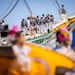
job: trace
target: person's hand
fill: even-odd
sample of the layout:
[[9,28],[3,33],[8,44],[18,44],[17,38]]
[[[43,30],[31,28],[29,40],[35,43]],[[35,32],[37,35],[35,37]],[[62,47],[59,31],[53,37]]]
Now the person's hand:
[[29,63],[27,62],[26,61],[24,66],[26,70],[27,73],[29,70]]

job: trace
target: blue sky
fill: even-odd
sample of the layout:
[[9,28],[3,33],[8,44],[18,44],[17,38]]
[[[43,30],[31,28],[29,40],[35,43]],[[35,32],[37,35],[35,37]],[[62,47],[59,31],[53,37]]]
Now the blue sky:
[[[56,21],[59,20],[59,14],[57,10],[51,1],[52,0],[26,0],[30,7],[34,15],[39,15],[39,17],[42,13],[46,14],[50,13],[48,14],[53,14],[54,16]],[[29,16],[29,12],[28,11],[23,3],[23,0],[19,0],[19,2],[17,6],[15,8],[7,18],[5,18],[5,23],[10,24],[20,23],[22,18],[27,18],[25,17]],[[65,5],[65,9],[66,9],[68,13],[65,15],[70,15],[74,13],[75,13],[75,0],[58,0],[58,1],[60,5],[64,4]],[[0,15],[5,11],[11,2],[11,0],[0,0]],[[17,0],[14,0],[13,4],[12,5],[9,10],[11,9],[13,5],[16,1]],[[2,17],[4,16],[0,17],[0,20]]]

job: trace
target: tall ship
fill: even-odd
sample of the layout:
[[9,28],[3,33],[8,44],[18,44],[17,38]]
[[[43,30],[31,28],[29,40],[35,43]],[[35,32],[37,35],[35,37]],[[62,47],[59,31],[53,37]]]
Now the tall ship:
[[[54,17],[48,21],[41,23],[39,22],[34,25],[29,26],[25,27],[27,26],[22,26],[20,30],[18,31],[22,31],[24,35],[25,39],[25,45],[30,47],[31,48],[31,52],[28,55],[28,56],[31,60],[31,65],[30,72],[26,72],[22,74],[25,75],[70,75],[68,74],[72,75],[70,73],[75,74],[75,61],[74,61],[67,57],[61,54],[56,52],[54,49],[56,48],[57,44],[56,39],[57,41],[56,34],[60,29],[64,27],[68,29],[68,33],[72,28],[75,28],[75,14],[69,15],[71,16],[66,16],[63,11],[62,11],[60,6],[57,0],[55,0],[56,4],[55,6],[55,3],[54,4],[53,0],[51,0],[53,4],[56,8],[58,10],[60,18],[60,20],[56,22],[54,21]],[[11,46],[7,40],[7,36],[9,31],[8,29],[8,25],[6,25],[4,26],[5,30],[3,32],[0,28],[0,75],[22,75],[19,71],[12,69],[14,70],[10,70],[10,67],[15,58],[15,55],[14,54]],[[27,9],[28,10],[30,14],[28,18],[29,21],[29,17],[31,20],[36,19],[36,17],[33,13],[28,4],[26,0],[23,0]],[[17,5],[19,1],[20,0],[17,0],[12,8],[0,21],[3,21],[9,14],[10,16],[10,14]],[[7,9],[2,15],[6,13],[8,11],[9,7]],[[64,73],[69,72],[71,72],[67,74]],[[51,18],[52,16],[51,14],[51,16],[49,15]],[[11,5],[12,4],[8,5],[11,6]],[[48,15],[46,16],[48,17]]]

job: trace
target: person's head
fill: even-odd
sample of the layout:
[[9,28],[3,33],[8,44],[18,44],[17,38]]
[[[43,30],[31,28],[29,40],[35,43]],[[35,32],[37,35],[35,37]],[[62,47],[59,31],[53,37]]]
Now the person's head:
[[4,23],[4,20],[2,20],[2,23]]
[[36,17],[39,18],[39,16]]
[[23,17],[22,21],[26,20],[24,19]]
[[23,45],[25,41],[24,35],[22,31],[20,31],[16,33],[16,37],[15,40],[16,38],[16,43]]
[[20,44],[23,45],[25,40],[24,37],[23,33],[21,32],[23,31],[16,32],[11,30],[11,31],[8,32],[8,37],[7,38],[10,43],[14,45],[16,44]]
[[49,16],[52,17],[52,15]]
[[46,15],[42,14],[43,17]]
[[40,18],[43,19],[43,17]]
[[64,5],[61,6],[64,7]]
[[22,31],[19,31],[17,26],[15,24],[15,27],[14,25],[8,33],[7,40],[8,38],[9,43],[14,45],[14,44],[18,43],[23,44],[25,40],[24,41],[24,36]]
[[31,20],[29,19],[31,18],[27,17],[28,20]]
[[70,46],[71,40],[70,42],[70,37],[67,31],[61,30],[59,32],[58,31],[56,36],[57,38],[57,42],[61,43],[59,44],[66,46],[67,48],[69,44]]

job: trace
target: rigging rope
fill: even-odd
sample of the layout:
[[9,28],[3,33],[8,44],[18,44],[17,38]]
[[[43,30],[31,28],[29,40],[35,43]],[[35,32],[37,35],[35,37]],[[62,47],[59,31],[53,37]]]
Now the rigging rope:
[[1,18],[7,11],[8,11],[11,6],[13,2],[13,0],[12,0],[10,4],[7,9],[3,12],[4,13],[0,15]]
[[8,14],[4,16],[0,21],[1,21],[7,17],[13,10],[16,6],[18,4],[19,0],[17,0],[15,4],[11,10],[7,13]]
[[26,1],[27,0],[24,0],[25,5],[31,15],[33,14],[29,6]]
[[53,1],[54,0],[51,0],[51,1],[54,5],[57,10],[60,11],[57,7]]
[[61,8],[57,0],[55,0],[55,1],[58,6],[61,12]]

